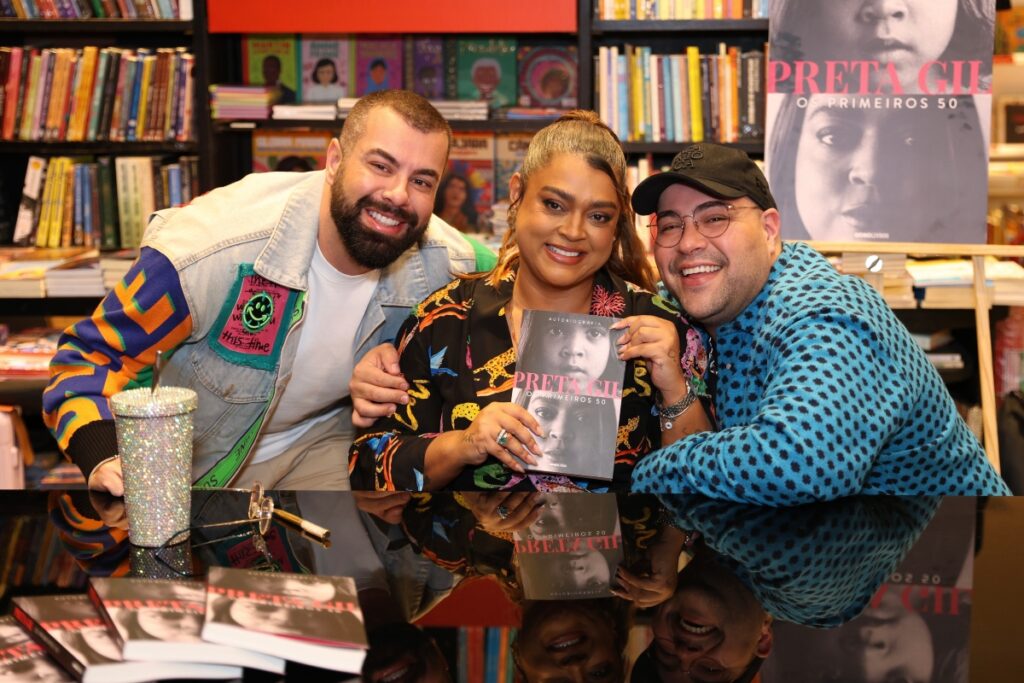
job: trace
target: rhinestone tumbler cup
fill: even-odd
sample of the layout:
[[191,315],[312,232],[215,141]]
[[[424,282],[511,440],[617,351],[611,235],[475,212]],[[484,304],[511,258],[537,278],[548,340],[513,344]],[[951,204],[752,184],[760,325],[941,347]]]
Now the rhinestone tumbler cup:
[[[129,526],[129,539],[132,544],[147,547],[157,547],[168,541],[175,533],[188,528],[190,523],[192,441],[193,427],[192,414],[198,404],[196,392],[186,388],[160,386],[154,391],[148,388],[131,389],[115,394],[111,399],[124,482],[125,503]],[[174,542],[181,542],[187,536],[181,535]]]

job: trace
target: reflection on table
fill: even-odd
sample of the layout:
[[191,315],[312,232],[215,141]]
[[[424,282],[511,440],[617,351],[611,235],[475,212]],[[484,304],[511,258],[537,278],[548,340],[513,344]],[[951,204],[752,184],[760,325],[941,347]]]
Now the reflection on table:
[[[909,681],[968,681],[972,623],[975,554],[984,547],[984,514],[1016,523],[1024,511],[1013,499],[995,506],[970,498],[855,498],[789,509],[767,509],[686,496],[548,494],[267,492],[267,497],[292,520],[250,518],[250,491],[193,491],[192,524],[187,540],[155,548],[132,547],[127,540],[127,520],[120,500],[83,491],[3,494],[3,596],[0,612],[9,614],[13,596],[86,592],[90,577],[144,577],[204,581],[211,566],[353,578],[369,646],[361,674],[368,681],[662,681]],[[348,677],[288,662],[287,676]],[[331,531],[327,543],[301,531],[294,519],[307,520]],[[274,680],[269,673],[246,669],[246,679]]]

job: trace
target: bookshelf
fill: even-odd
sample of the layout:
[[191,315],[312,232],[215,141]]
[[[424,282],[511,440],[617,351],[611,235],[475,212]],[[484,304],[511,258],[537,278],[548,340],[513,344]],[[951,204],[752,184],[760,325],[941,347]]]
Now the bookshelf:
[[[89,45],[127,49],[148,48],[184,48],[194,55],[197,64],[208,60],[205,3],[197,0],[194,4],[194,19],[32,19],[0,18],[0,45],[45,48],[82,48]],[[167,157],[198,154],[210,144],[206,68],[195,68],[193,74],[194,121],[191,140],[151,140],[129,141],[105,140],[81,141],[53,140],[0,140],[0,174],[4,179],[0,184],[0,233],[11,234],[21,196],[22,185],[29,156],[122,156],[143,155]],[[211,187],[210,178],[200,163],[198,186],[204,191]]]

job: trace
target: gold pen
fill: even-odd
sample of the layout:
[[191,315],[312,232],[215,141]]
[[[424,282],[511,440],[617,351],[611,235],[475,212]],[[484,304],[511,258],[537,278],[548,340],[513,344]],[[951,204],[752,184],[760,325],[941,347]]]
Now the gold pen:
[[330,530],[315,524],[289,512],[280,509],[275,507],[273,510],[274,517],[287,524],[297,529],[314,540],[326,546],[330,545]]

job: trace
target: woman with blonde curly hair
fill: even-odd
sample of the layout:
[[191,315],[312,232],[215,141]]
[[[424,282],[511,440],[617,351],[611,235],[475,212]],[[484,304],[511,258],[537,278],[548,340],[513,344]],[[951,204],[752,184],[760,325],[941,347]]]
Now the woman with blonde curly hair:
[[[510,180],[509,227],[493,270],[457,279],[419,305],[398,335],[399,368],[386,372],[395,353],[381,346],[362,360],[352,383],[356,425],[368,426],[349,453],[352,488],[415,490],[457,489],[626,490],[637,459],[685,434],[710,428],[710,378],[704,364],[700,372],[683,370],[680,357],[707,354],[706,348],[680,350],[680,343],[702,345],[698,335],[686,335],[692,326],[670,304],[650,292],[655,278],[633,224],[623,150],[613,132],[591,111],[572,111],[538,132],[531,142],[522,167]],[[619,357],[627,361],[615,452],[585,453],[586,458],[614,460],[612,481],[529,473],[540,456],[544,428],[526,408],[510,401],[523,312],[530,309],[620,317]],[[657,405],[666,408],[672,419],[659,420]]]

